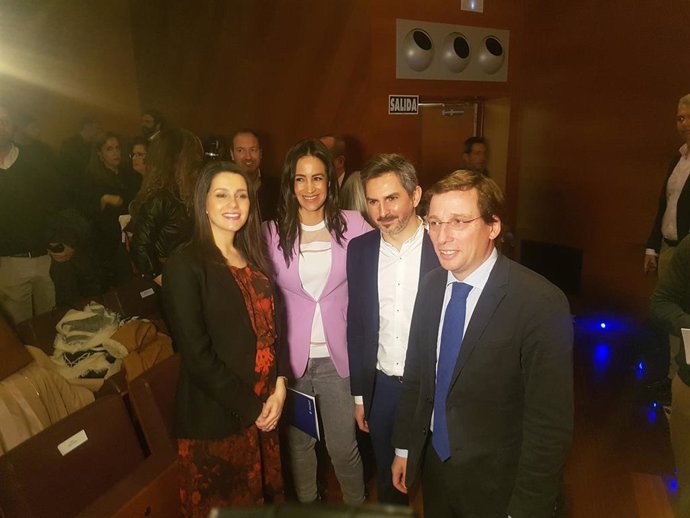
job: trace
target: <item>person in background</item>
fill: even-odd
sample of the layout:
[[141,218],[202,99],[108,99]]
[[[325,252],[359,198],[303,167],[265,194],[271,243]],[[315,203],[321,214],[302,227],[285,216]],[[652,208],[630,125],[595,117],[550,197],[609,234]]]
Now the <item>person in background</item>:
[[139,274],[159,282],[163,264],[172,252],[191,237],[193,228],[192,214],[193,190],[203,159],[203,149],[197,136],[186,130],[177,128],[162,131],[151,143],[146,162],[147,172],[139,194],[132,203],[132,236],[130,248],[130,256]]
[[55,247],[62,246],[62,252],[48,252],[49,243],[46,238],[47,225],[61,205],[61,187],[51,166],[14,144],[14,116],[9,106],[0,103],[0,308],[15,325],[36,315],[52,310],[55,305],[55,288],[50,276],[51,254],[61,260],[69,260],[68,254],[62,243],[54,243]]
[[[690,93],[679,99],[676,116],[676,129],[683,143],[671,160],[667,169],[667,175],[660,192],[656,216],[647,241],[644,259],[644,274],[658,270],[660,278],[671,263],[677,245],[690,231],[690,183],[687,179],[690,175]],[[666,378],[652,384],[648,387],[657,392],[661,400],[667,400],[671,389],[671,381],[675,376],[677,366],[675,359],[681,348],[679,339],[672,333],[669,337],[669,367]]]
[[277,427],[286,395],[285,362],[281,362],[275,346],[276,334],[273,291],[269,268],[262,247],[260,221],[255,195],[244,172],[235,163],[214,161],[203,169],[194,193],[195,232],[191,243],[177,250],[164,265],[162,299],[174,342],[182,360],[176,399],[175,424],[181,480],[180,495],[184,516],[207,518],[212,507],[255,506],[284,500]]
[[230,151],[231,159],[246,171],[257,193],[260,211],[263,221],[275,219],[280,190],[280,181],[261,170],[263,155],[262,147],[256,132],[245,128],[234,133],[231,138],[232,147]]
[[342,186],[347,177],[346,166],[346,140],[341,136],[328,134],[320,137],[321,142],[326,146],[331,154],[332,159],[336,173],[339,187]]
[[101,125],[95,118],[88,116],[80,120],[78,126],[78,132],[63,142],[58,157],[58,172],[62,177],[68,199],[73,205],[78,206],[83,203],[82,195],[84,175],[90,160],[94,144],[104,133]]
[[[349,241],[371,229],[359,213],[339,210],[337,177],[328,150],[318,139],[300,141],[287,153],[283,168],[280,203],[277,220],[264,223],[264,232],[277,286],[280,291],[285,308],[287,324],[287,341],[295,389],[316,397],[324,431],[326,447],[333,463],[345,503],[353,505],[361,504],[365,499],[362,464],[357,444],[354,418],[354,402],[350,394],[349,369],[347,352],[346,323],[347,300],[346,255]],[[298,500],[304,504],[318,500],[316,439],[291,425],[288,432],[292,471]]]
[[113,133],[107,132],[96,140],[86,172],[85,185],[84,212],[93,224],[94,230],[96,256],[102,269],[102,285],[104,289],[121,285],[131,278],[132,272],[130,261],[123,243],[119,219],[120,215],[128,214],[128,206],[136,194],[137,174],[122,166],[121,138]]
[[163,114],[159,111],[155,109],[148,109],[142,113],[141,120],[141,132],[143,137],[150,141],[157,137],[160,132],[161,131],[166,128],[166,120]]
[[489,173],[487,169],[487,157],[488,153],[486,140],[484,137],[474,136],[465,140],[463,146],[463,169],[475,171],[485,175],[489,177]]
[[366,198],[359,171],[356,171],[347,177],[340,190],[340,203],[341,209],[358,211],[365,219],[370,224],[372,224],[367,208]]

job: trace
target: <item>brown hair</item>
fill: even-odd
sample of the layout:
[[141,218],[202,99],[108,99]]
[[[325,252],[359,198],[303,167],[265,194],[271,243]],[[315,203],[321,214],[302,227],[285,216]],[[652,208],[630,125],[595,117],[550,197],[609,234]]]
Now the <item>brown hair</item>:
[[496,220],[503,220],[504,210],[504,197],[500,188],[494,180],[479,172],[467,170],[456,170],[437,182],[426,192],[429,200],[435,195],[441,194],[453,191],[467,191],[472,189],[476,189],[478,194],[478,207],[482,218],[488,225]]

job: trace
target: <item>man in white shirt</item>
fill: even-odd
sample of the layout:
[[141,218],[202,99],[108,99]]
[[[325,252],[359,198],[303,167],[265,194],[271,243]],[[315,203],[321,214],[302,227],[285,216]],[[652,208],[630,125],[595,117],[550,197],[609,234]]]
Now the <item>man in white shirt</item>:
[[426,516],[436,518],[482,517],[551,518],[560,492],[562,476],[573,432],[572,325],[568,302],[563,293],[546,279],[497,253],[494,241],[500,236],[503,195],[494,181],[477,171],[456,171],[431,187],[428,221],[430,236],[441,266],[425,276],[419,289],[412,319],[404,376],[394,435],[396,454],[392,467],[393,484],[405,493],[420,469]]
[[378,471],[378,499],[380,503],[407,505],[407,496],[392,487],[390,468],[393,458],[392,432],[405,362],[410,321],[419,282],[425,273],[439,266],[430,239],[415,211],[422,195],[414,166],[401,155],[383,154],[373,157],[361,172],[369,216],[377,229],[352,240],[348,248],[347,270],[349,293],[348,318],[348,348],[351,388],[356,403],[355,418],[360,430],[370,433]]
[[[677,131],[684,143],[679,149],[679,154],[673,157],[669,166],[667,176],[660,193],[657,213],[647,243],[644,258],[644,272],[648,273],[657,270],[660,277],[670,265],[677,245],[690,231],[690,184],[687,180],[690,173],[690,94],[682,97],[678,103],[676,118]],[[680,340],[675,336],[669,336],[670,360],[666,387],[670,392],[670,381],[674,376],[677,368],[675,358],[680,348]],[[663,389],[664,385],[660,383],[659,387]]]

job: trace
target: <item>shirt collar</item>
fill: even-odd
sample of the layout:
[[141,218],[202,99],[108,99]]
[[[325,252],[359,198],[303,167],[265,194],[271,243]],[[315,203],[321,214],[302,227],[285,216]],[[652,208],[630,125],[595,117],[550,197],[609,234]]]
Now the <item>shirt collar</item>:
[[[482,291],[487,282],[491,272],[497,260],[497,251],[495,247],[488,258],[476,269],[465,278],[462,282]],[[450,270],[448,272],[446,286],[458,281]]]
[[687,143],[684,143],[679,149],[679,153],[681,154],[683,158],[688,158],[688,154],[690,151],[688,148],[688,147]]
[[396,247],[389,243],[383,238],[383,235],[379,230],[380,234],[381,247],[389,248],[397,253],[401,253],[410,247],[419,242],[423,239],[424,232],[425,228],[424,229],[423,220],[419,216],[415,216],[419,223],[418,227],[413,235],[408,238],[402,245],[399,252]]

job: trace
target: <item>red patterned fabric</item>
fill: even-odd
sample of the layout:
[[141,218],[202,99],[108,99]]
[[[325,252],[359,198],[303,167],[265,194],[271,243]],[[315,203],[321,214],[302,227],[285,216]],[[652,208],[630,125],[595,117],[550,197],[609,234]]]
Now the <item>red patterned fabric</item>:
[[[253,425],[242,432],[219,440],[178,439],[178,453],[182,476],[180,494],[183,516],[206,518],[213,507],[241,506],[257,506],[269,502],[279,502],[283,500],[283,484],[281,468],[278,431],[261,432]],[[231,267],[230,271],[241,290],[257,339],[255,366],[255,393],[264,400],[274,389],[276,373],[274,305],[271,285],[264,274],[248,267],[242,268]]]

